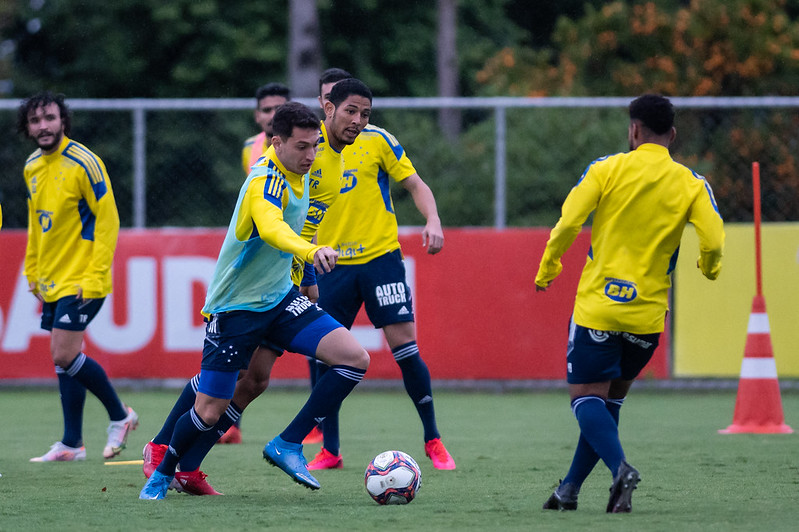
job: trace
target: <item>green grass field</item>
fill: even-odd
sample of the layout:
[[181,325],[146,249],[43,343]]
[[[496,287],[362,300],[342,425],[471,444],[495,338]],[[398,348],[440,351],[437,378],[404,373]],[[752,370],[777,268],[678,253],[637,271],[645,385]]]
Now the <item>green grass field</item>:
[[[139,465],[106,465],[101,456],[107,422],[105,412],[94,398],[89,395],[84,424],[87,462],[34,464],[27,459],[43,453],[62,435],[61,413],[56,389],[28,391],[3,389],[0,416],[0,530],[337,530],[623,530],[665,531],[796,530],[799,526],[799,458],[796,435],[718,435],[717,430],[731,424],[735,399],[734,392],[701,393],[633,391],[622,411],[621,433],[629,461],[641,471],[642,481],[633,498],[633,514],[605,515],[610,475],[604,466],[598,467],[583,488],[577,512],[541,511],[541,505],[568,468],[578,433],[565,391],[503,394],[440,392],[435,396],[440,429],[459,468],[455,471],[436,471],[424,455],[420,424],[406,395],[393,391],[356,390],[341,409],[343,470],[316,472],[323,488],[315,492],[302,488],[261,458],[262,446],[288,423],[305,399],[307,393],[274,389],[250,406],[243,419],[244,444],[215,447],[202,467],[223,497],[194,497],[170,491],[165,501],[138,501],[144,479]],[[406,506],[382,507],[371,501],[363,486],[363,470],[375,454],[395,447],[416,457],[423,471],[423,486],[415,501]],[[119,460],[140,459],[142,446],[157,432],[178,391],[122,391],[123,399],[139,411],[141,423]],[[799,394],[782,394],[787,424],[799,430]],[[309,459],[319,446],[306,446]]]

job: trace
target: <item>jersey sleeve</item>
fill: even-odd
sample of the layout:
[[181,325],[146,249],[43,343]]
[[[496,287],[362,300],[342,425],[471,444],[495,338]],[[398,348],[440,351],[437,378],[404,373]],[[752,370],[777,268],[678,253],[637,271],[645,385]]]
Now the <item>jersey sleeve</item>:
[[535,280],[535,284],[541,286],[547,286],[562,270],[561,258],[571,245],[579,233],[583,224],[593,210],[597,207],[601,192],[601,188],[596,168],[592,166],[587,171],[575,187],[571,190],[563,204],[561,217],[551,232],[543,254]]
[[31,199],[30,190],[27,190],[27,197],[28,217],[27,236],[27,240],[24,264],[24,275],[29,283],[35,283],[38,279],[38,259],[39,239],[42,232],[35,226],[38,223]]
[[398,182],[407,178],[416,173],[414,166],[408,157],[403,147],[393,135],[384,130],[380,130],[381,139],[379,143],[381,158],[381,165],[386,172],[391,176],[393,180]]
[[84,298],[98,298],[103,296],[106,276],[112,265],[120,227],[119,216],[109,178],[104,164],[99,158],[95,158],[97,164],[89,167],[85,174],[85,178],[81,180],[81,192],[88,208],[94,217],[92,256],[82,277],[81,284]]
[[259,236],[264,242],[277,249],[297,256],[308,262],[313,262],[314,255],[321,246],[315,246],[294,232],[288,224],[283,220],[282,198],[286,185],[283,179],[272,174],[255,178],[251,182],[247,191],[249,211]]
[[702,272],[708,279],[715,280],[720,273],[725,235],[723,228],[723,222],[709,184],[703,179],[704,189],[697,196],[691,207],[689,215],[689,220],[695,227],[699,239],[700,253],[697,264]]

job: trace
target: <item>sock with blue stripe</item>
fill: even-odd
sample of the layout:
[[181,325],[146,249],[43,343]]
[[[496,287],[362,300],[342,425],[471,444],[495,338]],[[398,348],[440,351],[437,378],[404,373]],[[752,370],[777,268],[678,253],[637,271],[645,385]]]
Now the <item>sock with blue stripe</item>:
[[194,406],[198,387],[199,377],[199,373],[188,381],[161,428],[159,432],[152,441],[157,444],[168,445],[171,440],[177,420]]
[[424,430],[424,442],[440,437],[437,427],[432,392],[431,379],[429,369],[421,357],[416,342],[413,341],[392,349],[392,353],[401,370],[404,384],[407,393],[412,400],[422,422]]
[[[316,385],[307,401],[298,414],[280,435],[283,440],[293,443],[300,443],[315,425],[337,411],[345,398],[363,378],[366,370],[344,365],[333,365],[318,380]],[[323,428],[327,432],[327,425]]]
[[[600,459],[598,454],[594,450],[582,434],[581,434],[575,451],[573,460],[569,471],[563,480],[563,484],[568,483],[573,485],[579,489]],[[606,408],[618,427],[620,412],[624,399],[608,399],[605,403]]]
[[613,417],[606,406],[605,400],[597,396],[586,396],[575,398],[572,402],[572,408],[581,431],[581,435],[606,465],[614,476],[625,456],[619,439],[617,422]]
[[191,446],[205,433],[211,430],[212,426],[208,425],[197,413],[193,406],[189,412],[184,413],[176,422],[172,438],[164,458],[157,468],[160,473],[169,476],[174,476],[177,465],[182,455],[186,453]]
[[73,448],[82,446],[82,432],[83,412],[86,394],[86,388],[79,382],[68,375],[61,367],[56,365],[55,368],[58,380],[64,423],[64,432],[62,440],[63,444]]
[[95,361],[81,352],[65,370],[69,376],[76,379],[99,399],[106,409],[111,421],[120,421],[127,417],[128,413],[118,396],[103,368]]
[[241,415],[242,411],[238,406],[231,402],[225,412],[211,430],[201,434],[198,438],[184,454],[180,457],[180,467],[182,471],[193,471],[199,468],[204,459],[218,441],[235,422],[239,420]]

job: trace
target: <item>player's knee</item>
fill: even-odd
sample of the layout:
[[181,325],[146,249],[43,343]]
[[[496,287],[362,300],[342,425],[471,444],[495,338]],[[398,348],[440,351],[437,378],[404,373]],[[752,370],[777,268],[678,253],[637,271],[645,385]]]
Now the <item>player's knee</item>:
[[60,367],[65,369],[69,367],[73,360],[78,356],[79,352],[74,352],[71,350],[61,349],[55,346],[51,346],[51,356],[54,364]]

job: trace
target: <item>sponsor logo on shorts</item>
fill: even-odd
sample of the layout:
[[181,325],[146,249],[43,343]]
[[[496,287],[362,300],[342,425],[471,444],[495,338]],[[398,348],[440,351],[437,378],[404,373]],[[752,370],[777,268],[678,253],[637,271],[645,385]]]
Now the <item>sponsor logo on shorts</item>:
[[381,307],[389,305],[398,304],[407,302],[407,295],[405,283],[387,283],[389,284],[380,285],[375,288],[375,295],[378,303]]
[[606,278],[605,295],[614,301],[624,303],[634,300],[637,296],[637,291],[635,283],[628,281],[612,278]]
[[296,298],[287,306],[285,310],[295,316],[298,316],[315,305],[305,296],[301,296]]
[[648,349],[652,346],[652,342],[647,341],[625,332],[626,333],[622,333],[622,337],[626,340],[644,349]]
[[594,342],[600,343],[604,342],[609,338],[609,334],[607,331],[603,331],[591,329],[588,330],[589,335]]

